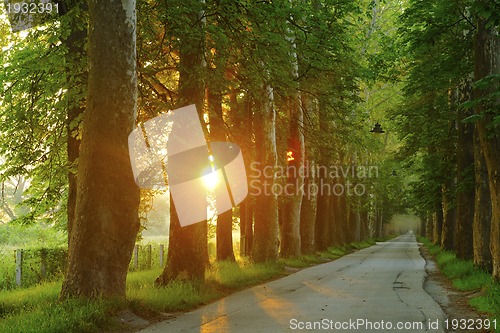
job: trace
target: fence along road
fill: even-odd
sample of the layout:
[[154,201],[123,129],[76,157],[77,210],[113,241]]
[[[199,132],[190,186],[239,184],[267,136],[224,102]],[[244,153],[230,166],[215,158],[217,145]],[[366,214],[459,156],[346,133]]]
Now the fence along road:
[[142,333],[187,332],[267,332],[271,333],[297,331],[388,332],[444,332],[442,327],[445,316],[441,308],[423,288],[425,274],[425,261],[420,254],[414,235],[410,233],[343,257],[335,261],[309,268],[283,278],[233,294],[209,305],[153,325],[141,331]]

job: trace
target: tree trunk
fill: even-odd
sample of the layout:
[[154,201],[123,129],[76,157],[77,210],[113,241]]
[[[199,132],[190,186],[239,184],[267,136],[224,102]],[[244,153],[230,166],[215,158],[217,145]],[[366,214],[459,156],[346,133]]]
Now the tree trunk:
[[[329,164],[329,148],[323,141],[319,145],[319,167],[317,184],[318,182],[317,209],[315,227],[315,238],[316,250],[321,251],[327,250],[328,245],[328,238],[330,232],[328,222],[329,208],[330,185],[331,179],[329,179],[326,168]],[[328,133],[330,129],[327,110],[320,103],[319,108],[319,131],[323,133]]]
[[251,198],[247,197],[240,205],[240,256],[249,256],[251,255],[253,239],[253,218],[252,205]]
[[288,149],[292,154],[293,160],[288,161],[288,168],[293,171],[288,173],[286,189],[290,191],[285,192],[285,206],[281,234],[281,249],[280,256],[285,257],[299,256],[301,253],[301,240],[300,227],[301,207],[303,195],[301,190],[304,183],[304,176],[301,171],[304,165],[305,147],[303,130],[304,120],[304,116],[302,106],[302,97],[298,87],[299,76],[298,71],[299,67],[297,53],[297,47],[293,33],[291,29],[287,29],[288,36],[285,37],[290,44],[291,49],[292,69],[292,78],[296,84],[292,88],[293,90],[287,101],[290,119],[289,125],[290,131],[288,141]]
[[433,242],[433,221],[432,216],[431,216],[427,213],[426,212],[425,225],[425,235],[423,235],[429,239],[429,241]]
[[134,126],[137,106],[137,91],[135,33],[135,1],[99,0],[90,0],[89,5],[90,26],[89,31],[89,73],[87,107],[83,121],[83,129],[78,170],[78,187],[74,221],[69,250],[68,267],[61,293],[62,299],[80,296],[88,298],[107,297],[125,298],[126,277],[131,255],[139,226],[138,212],[139,200],[139,190],[134,181],[128,151],[128,136]]
[[255,127],[256,137],[257,157],[255,167],[259,170],[258,188],[261,193],[256,193],[256,197],[254,229],[254,238],[252,252],[252,257],[255,262],[273,261],[278,259],[278,250],[279,246],[278,233],[278,207],[277,196],[273,189],[276,180],[274,173],[264,172],[266,167],[275,170],[277,166],[276,133],[276,112],[274,106],[274,94],[273,89],[269,84],[265,84],[263,96],[260,96],[261,107],[255,116],[256,123],[260,125]]
[[432,237],[434,245],[440,245],[441,243],[442,226],[443,222],[443,213],[442,202],[441,201],[437,203],[436,204],[436,209],[432,215],[433,233],[433,237]]
[[[250,192],[247,197],[240,206],[240,241],[241,255],[247,256],[251,256],[253,240],[253,211],[254,199]],[[254,144],[252,141],[252,123],[253,119],[252,114],[252,103],[249,94],[245,94],[244,107],[243,126],[241,130],[242,134],[239,141],[244,159],[247,172],[251,171],[252,151]]]
[[[166,265],[162,273],[156,280],[157,285],[164,286],[173,280],[204,280],[204,272],[209,263],[207,237],[208,230],[206,221],[201,222],[181,227],[171,194],[170,194],[170,221],[169,242]],[[185,32],[185,35],[180,37],[181,41],[179,48],[179,95],[178,108],[195,103],[201,124],[204,124],[203,111],[204,83],[200,74],[203,70],[204,39],[202,13],[193,8],[186,19],[191,23],[191,30]]]
[[454,205],[451,192],[455,188],[452,184],[452,179],[447,180],[447,184],[443,186],[442,195],[442,203],[443,217],[441,239],[441,248],[447,250],[454,250],[454,234],[456,218],[456,209]]
[[303,123],[303,113],[300,104],[300,96],[296,96],[289,101],[290,117],[290,132],[288,148],[292,155],[293,160],[288,161],[287,169],[288,173],[287,182],[282,200],[284,201],[281,228],[281,249],[280,253],[281,257],[286,257],[299,256],[301,252],[300,224],[301,208],[303,194],[301,190],[304,182],[303,172],[302,172],[304,160],[304,139],[302,131]]
[[[232,243],[232,209],[231,209],[217,216],[216,233],[216,257],[218,261],[227,260],[235,261]],[[210,120],[210,137],[212,142],[226,142],[225,127],[222,110],[222,93],[216,92],[211,92],[209,89],[208,96],[208,100]]]
[[[494,116],[498,116],[498,113],[491,112],[487,113],[485,111],[500,103],[498,96],[491,101],[479,103],[476,107],[476,113],[485,116],[477,122],[478,133],[488,172],[492,210],[491,233],[490,246],[492,254],[493,278],[498,281],[500,278],[500,168],[500,127],[489,128]],[[477,81],[493,74],[500,74],[500,43],[497,29],[493,23],[491,27],[486,27],[488,21],[478,16],[478,20],[475,39],[475,80]],[[498,82],[487,89],[474,91],[476,99],[483,97],[498,89]],[[493,1],[480,1],[479,3],[489,6],[491,11],[494,12]],[[497,17],[492,14],[492,18]]]
[[[468,260],[473,258],[473,233],[474,207],[470,204],[475,201],[474,180],[474,125],[471,123],[463,123],[463,119],[471,115],[466,109],[458,107],[458,131],[457,154],[457,173],[459,186],[457,196],[457,222],[455,230],[455,248],[457,257]],[[469,80],[466,80],[459,89],[459,103],[463,103],[470,99],[471,95],[471,84]]]
[[[304,187],[305,189],[301,205],[300,228],[301,252],[303,254],[312,254],[315,250],[315,226],[317,203],[317,193],[312,188],[316,185],[315,174],[314,172],[309,172],[307,176],[304,180]],[[314,161],[309,161],[306,167],[310,170],[315,166]]]
[[340,235],[341,229],[340,229],[337,217],[337,208],[338,200],[340,196],[333,194],[329,196],[329,205],[328,218],[329,230],[328,241],[327,243],[328,247],[340,244]]
[[187,226],[181,227],[172,196],[170,194],[170,223],[169,240],[166,266],[161,274],[156,280],[155,285],[164,286],[173,280],[203,280],[208,261],[208,257],[206,221],[193,224]]
[[480,146],[477,130],[475,127],[474,134],[474,158],[475,180],[475,200],[473,226],[473,241],[474,263],[476,266],[491,272],[492,264],[491,253],[489,245],[490,243],[491,221],[492,217],[491,208],[491,199],[489,190],[488,175],[483,153]]
[[[62,41],[68,49],[66,56],[67,72],[67,81],[69,89],[73,90],[71,94],[76,97],[69,102],[66,122],[68,173],[67,223],[68,235],[68,248],[72,229],[74,223],[76,202],[77,186],[77,178],[76,173],[78,156],[79,158],[80,140],[78,137],[78,126],[85,109],[84,107],[83,98],[79,99],[75,96],[80,96],[83,91],[88,78],[88,74],[83,64],[87,62],[86,61],[84,46],[87,38],[87,29],[78,22],[78,17],[72,17],[70,24],[71,34]],[[76,11],[88,10],[85,2],[64,1],[60,3],[60,7],[59,16],[65,15],[78,4]]]

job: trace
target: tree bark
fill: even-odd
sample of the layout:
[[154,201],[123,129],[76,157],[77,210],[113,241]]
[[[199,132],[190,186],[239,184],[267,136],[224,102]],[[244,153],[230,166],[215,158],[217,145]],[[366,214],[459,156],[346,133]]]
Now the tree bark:
[[78,185],[74,224],[70,242],[67,273],[62,287],[61,299],[80,296],[85,298],[110,297],[124,298],[126,278],[131,255],[139,226],[138,212],[139,200],[139,190],[134,181],[128,151],[128,136],[135,123],[137,103],[136,50],[135,43],[135,1],[99,0],[90,0],[89,5],[90,28],[89,41],[89,73],[87,107],[83,121],[83,129],[78,170]]
[[288,145],[289,152],[292,152],[293,160],[287,162],[288,175],[283,198],[284,203],[283,208],[283,216],[281,226],[281,249],[280,253],[281,257],[286,257],[299,256],[301,252],[300,222],[302,198],[303,197],[302,188],[304,181],[302,169],[304,165],[304,137],[302,132],[303,122],[303,112],[300,103],[300,95],[297,95],[290,99],[288,105],[290,110],[290,133]]
[[492,264],[491,253],[489,245],[490,243],[491,221],[492,217],[491,206],[491,199],[489,190],[488,175],[483,153],[480,146],[477,130],[475,127],[474,134],[474,158],[475,180],[475,200],[473,226],[473,242],[474,264],[478,267],[491,272]]
[[452,190],[456,187],[452,185],[453,180],[449,179],[443,187],[442,194],[442,203],[443,217],[441,239],[441,248],[447,250],[454,250],[454,240],[456,216],[456,209],[453,200]]
[[[207,221],[198,222],[181,228],[177,213],[173,202],[172,195],[170,195],[170,225],[167,261],[163,271],[156,281],[157,285],[164,286],[173,280],[203,280],[205,270],[209,263],[207,236],[208,232]],[[193,8],[186,19],[190,22],[191,29],[179,37],[182,42],[179,47],[179,94],[178,108],[189,105],[195,104],[198,112],[200,123],[204,123],[203,115],[204,85],[201,74],[204,70],[203,56],[204,52],[204,41],[202,13]]]
[[[317,251],[323,251],[327,249],[330,230],[329,229],[328,219],[329,213],[329,197],[331,194],[329,190],[331,188],[330,183],[332,181],[327,173],[326,166],[329,166],[329,148],[323,141],[319,145],[319,166],[317,184],[318,182],[317,209],[315,227],[315,242]],[[320,103],[319,106],[319,131],[323,133],[328,133],[330,129],[327,111]]]
[[172,196],[170,194],[170,222],[169,241],[167,257],[167,262],[162,273],[155,281],[156,285],[163,286],[174,280],[184,281],[185,280],[201,280],[204,278],[205,270],[208,264],[208,257],[206,221],[181,227]]
[[[80,96],[88,79],[88,74],[83,64],[86,60],[84,47],[87,36],[87,31],[86,27],[82,27],[78,21],[78,17],[72,17],[70,24],[71,34],[62,41],[68,49],[66,56],[68,89],[72,90],[72,96],[75,96],[69,103],[66,122],[68,173],[67,223],[68,237],[68,248],[75,217],[77,186],[77,177],[76,172],[80,146],[80,140],[78,137],[78,128],[79,122],[85,110],[83,98],[79,99],[76,96]],[[68,0],[59,2],[60,9],[59,14],[61,16],[68,14],[71,9],[82,10],[87,10],[85,1],[71,1]]]
[[436,208],[432,215],[433,233],[433,237],[432,237],[434,245],[440,245],[441,243],[442,226],[443,222],[443,210],[442,203],[441,201],[437,203],[436,204]]
[[429,215],[429,213],[426,213],[425,224],[425,235],[423,235],[429,239],[429,241],[433,242],[433,221],[432,216]]
[[[474,208],[471,204],[475,200],[474,181],[474,125],[471,123],[463,123],[463,119],[471,115],[466,109],[458,107],[458,130],[457,153],[457,173],[458,179],[457,208],[457,215],[455,233],[455,248],[457,257],[468,260],[473,258],[473,232]],[[459,103],[463,103],[470,99],[471,95],[471,84],[469,80],[464,81],[459,90]]]
[[[492,254],[493,279],[500,281],[500,166],[500,127],[489,128],[494,116],[498,116],[498,113],[484,111],[498,105],[500,102],[497,95],[490,103],[486,102],[479,103],[476,107],[476,113],[485,116],[477,122],[478,133],[488,172],[492,210],[491,231],[490,246]],[[492,74],[500,74],[500,43],[497,28],[496,30],[494,23],[491,27],[487,27],[487,20],[478,17],[475,41],[475,80],[477,81],[486,77]],[[476,99],[487,96],[490,93],[498,89],[498,82],[487,89],[474,91]],[[487,6],[491,6],[493,11],[492,1],[484,1],[478,2]]]
[[[235,261],[234,253],[232,243],[232,221],[233,213],[232,215],[232,209],[217,215],[216,234],[216,258],[218,261],[227,260]],[[218,92],[211,92],[209,89],[208,94],[208,100],[210,120],[210,137],[212,142],[226,142],[225,127],[222,110],[222,93]]]
[[[253,241],[253,213],[254,199],[250,193],[240,205],[240,225],[241,255],[251,256]],[[244,117],[241,140],[239,141],[244,159],[247,172],[251,169],[250,161],[252,161],[252,149],[254,145],[252,141],[252,124],[253,120],[252,113],[252,103],[249,94],[246,93],[244,103]]]
[[274,106],[274,95],[273,88],[267,83],[263,89],[263,93],[259,98],[261,103],[260,112],[255,113],[256,123],[260,125],[255,128],[256,135],[257,163],[255,166],[259,171],[258,187],[260,191],[256,196],[254,231],[254,238],[252,252],[252,259],[256,262],[274,261],[278,259],[278,250],[279,246],[278,233],[278,205],[276,193],[273,189],[276,179],[273,171],[271,176],[268,172],[264,173],[265,167],[275,170],[277,166],[276,133],[276,112]]
[[[309,171],[304,184],[305,191],[303,197],[301,205],[300,228],[301,250],[301,254],[310,254],[315,252],[315,224],[317,204],[317,193],[312,189],[314,185],[316,185],[315,173]],[[306,164],[306,168],[310,169],[315,167],[314,161],[309,161],[310,164]]]
[[[288,168],[293,171],[288,174],[286,189],[290,189],[290,193],[285,193],[285,198],[284,213],[281,234],[281,249],[280,256],[285,257],[299,256],[301,253],[301,240],[300,227],[301,207],[303,195],[301,190],[304,183],[304,176],[302,170],[304,166],[305,148],[303,129],[304,125],[304,116],[302,106],[302,97],[298,87],[299,76],[298,71],[299,67],[297,53],[297,47],[292,30],[288,28],[287,30],[288,36],[285,37],[290,44],[291,50],[291,74],[294,84],[292,88],[291,94],[287,99],[290,120],[289,125],[290,130],[288,141],[288,150],[292,153],[293,159],[288,164]],[[293,0],[290,0],[291,5]]]

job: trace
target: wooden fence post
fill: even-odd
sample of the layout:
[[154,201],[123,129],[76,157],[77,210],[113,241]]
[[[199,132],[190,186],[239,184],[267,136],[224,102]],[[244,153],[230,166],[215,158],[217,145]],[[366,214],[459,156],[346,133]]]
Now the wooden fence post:
[[146,269],[151,269],[152,263],[152,245],[150,244],[148,244],[146,250]]
[[16,284],[17,286],[21,286],[22,280],[22,249],[19,249],[15,251],[16,255]]
[[138,244],[135,244],[134,249],[134,269],[137,270],[138,270],[138,261],[139,249]]
[[159,253],[159,258],[160,268],[164,267],[163,266],[164,254],[164,245],[162,244],[160,244]]

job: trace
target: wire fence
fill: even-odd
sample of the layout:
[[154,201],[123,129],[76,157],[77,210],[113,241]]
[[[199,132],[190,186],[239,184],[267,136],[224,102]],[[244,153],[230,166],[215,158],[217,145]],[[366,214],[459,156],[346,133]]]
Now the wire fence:
[[[67,248],[60,247],[60,248],[15,249],[0,249],[0,289],[4,290],[31,286],[42,282],[59,280],[63,277],[66,270],[67,260]],[[128,271],[138,271],[161,267],[165,266],[166,258],[166,244],[136,244],[134,248]]]

